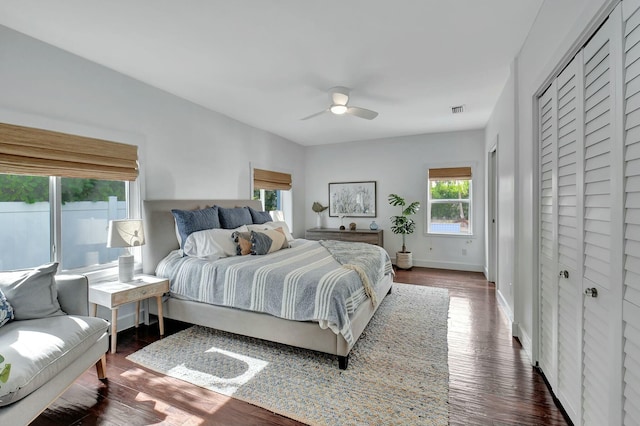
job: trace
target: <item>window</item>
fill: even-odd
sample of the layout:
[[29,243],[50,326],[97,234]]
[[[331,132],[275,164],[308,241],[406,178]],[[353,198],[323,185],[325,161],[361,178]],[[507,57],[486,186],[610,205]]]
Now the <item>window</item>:
[[290,191],[292,184],[292,179],[290,174],[255,168],[253,168],[253,199],[258,199],[262,201],[264,210],[269,212],[278,211],[282,212],[284,211],[289,212],[285,217],[290,217],[290,209],[291,203]]
[[[59,261],[62,270],[84,269],[116,261],[122,249],[108,249],[106,245],[108,220],[127,218],[128,182],[78,178],[66,178],[0,174],[0,251],[4,254],[0,260],[0,269],[4,270],[28,268],[52,261]],[[56,224],[55,217],[60,217],[60,225]]]
[[134,204],[139,202],[138,186],[132,183],[138,176],[137,146],[32,128],[0,123],[0,248],[3,254],[0,264],[1,269],[27,268],[51,261],[59,262],[62,270],[96,269],[117,259],[120,249],[108,249],[106,245],[108,220],[130,217],[130,213],[139,213]]
[[263,205],[264,210],[269,212],[276,210],[282,210],[282,196],[280,190],[274,190],[254,189],[253,200],[261,200]]
[[427,197],[428,201],[427,228],[429,234],[472,235],[472,222],[471,218],[472,208],[472,184],[471,167],[455,167],[453,168],[430,168],[428,172],[428,184]]

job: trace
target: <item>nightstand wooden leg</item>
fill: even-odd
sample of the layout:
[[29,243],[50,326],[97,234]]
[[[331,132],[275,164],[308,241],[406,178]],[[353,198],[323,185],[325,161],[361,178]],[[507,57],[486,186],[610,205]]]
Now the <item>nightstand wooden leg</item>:
[[164,336],[164,328],[163,313],[162,300],[162,296],[156,296],[157,301],[158,319],[160,332],[160,336]]
[[112,354],[116,353],[117,337],[117,323],[118,309],[113,307],[112,311],[111,332],[111,352]]
[[135,328],[138,328],[139,324],[139,319],[140,305],[140,301],[138,301],[136,302],[135,321]]

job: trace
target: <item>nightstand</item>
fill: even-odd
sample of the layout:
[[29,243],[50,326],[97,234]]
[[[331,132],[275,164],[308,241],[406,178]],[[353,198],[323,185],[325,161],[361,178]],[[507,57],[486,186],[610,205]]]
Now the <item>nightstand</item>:
[[164,336],[164,327],[162,305],[162,296],[169,291],[169,279],[149,275],[136,275],[133,281],[124,283],[115,280],[98,282],[89,286],[89,302],[92,308],[92,315],[96,317],[97,311],[97,304],[108,308],[112,310],[111,331],[111,353],[116,353],[117,335],[117,320],[118,308],[122,305],[134,302],[136,303],[135,317],[135,327],[138,327],[139,319],[140,301],[153,297],[157,299],[159,330],[160,328],[160,335]]

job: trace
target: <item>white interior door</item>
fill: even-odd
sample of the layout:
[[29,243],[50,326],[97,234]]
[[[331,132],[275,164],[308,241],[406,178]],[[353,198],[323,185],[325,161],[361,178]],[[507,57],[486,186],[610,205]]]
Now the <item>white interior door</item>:
[[621,310],[619,306],[622,268],[621,256],[622,236],[622,183],[621,178],[622,161],[619,157],[622,151],[621,86],[622,43],[620,6],[618,6],[599,30],[583,48],[584,84],[584,172],[584,197],[582,262],[583,320],[582,418],[585,425],[600,425],[621,424],[620,394]]
[[[639,129],[632,131],[640,142],[640,97],[623,105],[623,57],[627,57],[628,67],[640,71],[640,30],[636,37],[628,29],[629,46],[623,56],[622,31],[622,10],[620,4],[602,26],[539,99],[539,180],[540,193],[539,230],[539,365],[574,425],[620,425],[622,421],[622,317],[623,225],[623,139],[623,109],[635,105],[632,120],[630,112],[626,118],[627,126],[635,120]],[[630,188],[638,191],[637,213],[627,214],[628,223],[632,215],[637,222],[637,245],[632,246],[638,257],[638,262],[627,261],[635,283],[640,277],[640,143],[633,159],[627,147],[627,176],[634,167],[638,170],[638,181],[627,178],[627,212],[631,201]],[[640,333],[638,322],[625,328],[629,365],[640,364]],[[624,373],[634,385],[625,385],[631,396],[640,391],[639,374]],[[625,317],[636,319],[640,309],[625,306]],[[633,59],[629,53],[637,49],[639,58]],[[640,283],[634,284],[638,295],[640,303]],[[633,413],[637,398],[628,410]],[[625,92],[631,94],[629,81]],[[636,92],[640,94],[640,78]],[[627,81],[632,77],[627,69]],[[627,223],[627,234],[632,230]]]
[[557,355],[558,283],[557,250],[557,97],[557,79],[539,99],[539,117],[540,121],[539,134],[540,145],[539,158],[540,169],[539,174],[540,179],[539,234],[539,320],[539,366],[553,389],[557,389]]
[[627,1],[623,3],[625,72],[625,89],[624,93],[625,109],[625,149],[624,153],[625,175],[625,216],[624,253],[623,334],[623,425],[640,425],[640,245],[640,0]]
[[557,78],[558,118],[557,175],[558,269],[559,273],[558,292],[558,380],[556,394],[573,423],[578,423],[580,418],[581,383],[582,323],[582,290],[579,265],[581,258],[579,249],[582,245],[582,221],[578,221],[578,212],[582,210],[582,154],[583,128],[582,124],[583,108],[582,73],[579,67],[583,60],[581,51]]

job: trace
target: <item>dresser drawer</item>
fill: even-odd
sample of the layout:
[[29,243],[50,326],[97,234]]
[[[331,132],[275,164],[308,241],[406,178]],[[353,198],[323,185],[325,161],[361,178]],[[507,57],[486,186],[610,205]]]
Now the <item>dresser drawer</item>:
[[309,240],[333,240],[353,242],[362,242],[380,246],[383,246],[383,230],[357,230],[353,231],[349,230],[343,230],[327,228],[312,228],[305,231],[305,238]]

